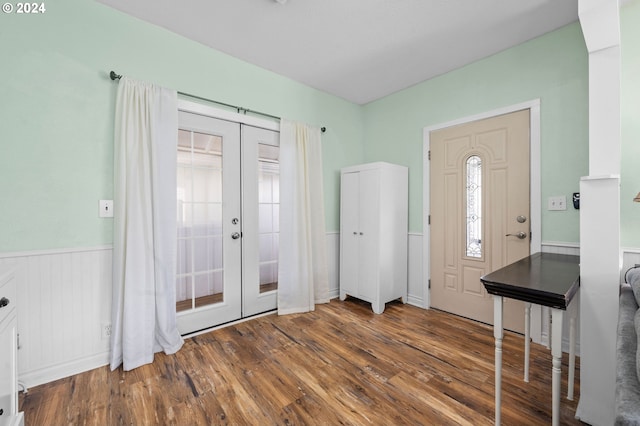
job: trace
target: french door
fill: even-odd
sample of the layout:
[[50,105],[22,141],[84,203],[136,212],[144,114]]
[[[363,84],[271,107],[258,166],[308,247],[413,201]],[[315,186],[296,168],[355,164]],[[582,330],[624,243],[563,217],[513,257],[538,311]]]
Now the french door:
[[186,334],[249,316],[275,309],[277,298],[279,197],[279,132],[179,110],[178,164],[177,187],[178,217],[176,286],[178,327],[181,334]]

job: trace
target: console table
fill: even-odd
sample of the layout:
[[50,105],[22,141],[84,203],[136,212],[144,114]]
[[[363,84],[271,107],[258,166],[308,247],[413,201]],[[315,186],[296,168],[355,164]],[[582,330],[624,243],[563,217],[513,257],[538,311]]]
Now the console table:
[[530,303],[551,307],[552,320],[551,333],[552,371],[552,426],[559,425],[562,342],[563,314],[571,304],[572,312],[570,323],[569,397],[573,400],[573,388],[575,360],[575,308],[571,302],[579,288],[579,256],[547,253],[536,253],[481,277],[481,281],[488,293],[494,296],[495,377],[495,424],[500,425],[502,352],[503,328],[503,297],[520,300],[526,302],[525,319],[525,378],[528,382],[529,332]]

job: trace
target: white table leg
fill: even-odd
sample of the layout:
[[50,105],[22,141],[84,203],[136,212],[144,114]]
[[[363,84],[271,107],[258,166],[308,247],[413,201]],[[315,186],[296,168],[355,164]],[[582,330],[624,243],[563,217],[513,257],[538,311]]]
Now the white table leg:
[[530,353],[530,323],[531,303],[525,303],[525,342],[524,365],[524,381],[529,383],[529,375]]
[[570,339],[569,365],[568,378],[568,400],[573,400],[574,396],[575,367],[575,355],[576,333],[576,323],[578,304],[576,300],[578,298],[574,298],[574,299],[568,308],[570,321],[569,325]]
[[495,349],[495,425],[500,425],[501,421],[501,380],[502,358],[502,345],[504,333],[503,328],[503,297],[494,295],[494,327]]
[[568,394],[567,396],[568,400],[573,401],[574,388],[575,372],[575,318],[571,317],[570,320],[570,351],[569,355],[568,388]]
[[544,308],[542,309],[547,311],[545,315],[548,333],[548,338],[546,348],[550,350],[551,348],[552,337],[551,316],[551,308]]
[[552,308],[552,325],[552,340],[551,344],[552,360],[552,426],[559,426],[560,412],[561,382],[562,336],[563,314],[563,310],[554,308]]

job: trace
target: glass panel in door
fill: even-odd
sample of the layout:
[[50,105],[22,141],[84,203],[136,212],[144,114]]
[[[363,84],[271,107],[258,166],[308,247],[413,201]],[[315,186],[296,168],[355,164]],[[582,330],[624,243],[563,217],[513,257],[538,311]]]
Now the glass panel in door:
[[223,291],[222,218],[222,138],[219,136],[179,129],[178,147],[177,188],[178,213],[176,310],[179,312],[203,306],[222,302],[224,295]]
[[279,231],[279,147],[263,144],[258,144],[258,200],[260,251],[259,256],[260,279],[259,286],[259,292],[264,293],[278,289],[278,255]]
[[237,124],[208,117],[179,111],[177,183],[177,256],[176,281],[176,310],[178,314],[178,327],[182,335],[240,318],[241,312],[241,287],[240,190],[240,132]]
[[242,125],[243,189],[243,316],[249,316],[275,309],[277,305],[279,226],[279,132]]

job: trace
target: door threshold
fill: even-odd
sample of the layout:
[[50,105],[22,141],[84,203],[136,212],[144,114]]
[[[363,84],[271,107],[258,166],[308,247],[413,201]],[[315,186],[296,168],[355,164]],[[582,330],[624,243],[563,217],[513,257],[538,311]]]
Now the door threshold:
[[182,335],[183,338],[190,338],[213,331],[219,329],[238,324],[253,319],[277,313],[277,309],[273,310],[254,315],[246,317],[231,321],[211,327],[200,330]]

